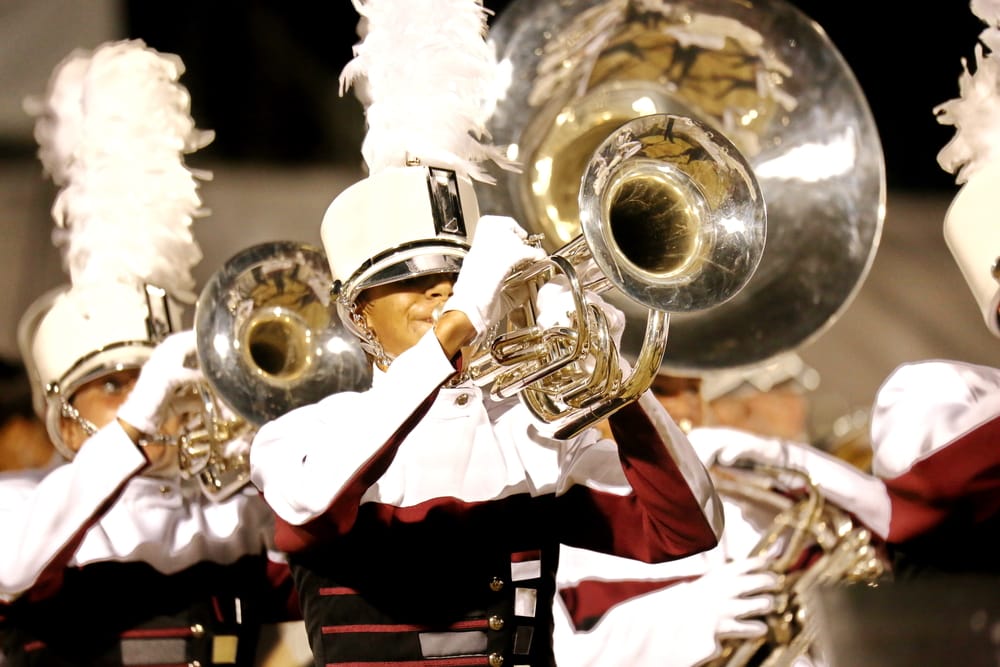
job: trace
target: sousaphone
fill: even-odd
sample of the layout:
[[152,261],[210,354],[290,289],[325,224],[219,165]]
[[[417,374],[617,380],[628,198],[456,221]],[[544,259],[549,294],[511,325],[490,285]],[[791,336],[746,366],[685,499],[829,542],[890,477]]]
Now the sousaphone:
[[[513,216],[533,232],[543,234],[550,252],[580,233],[580,182],[596,148],[621,125],[640,116],[664,113],[690,117],[716,129],[734,143],[752,167],[767,206],[767,241],[757,270],[739,294],[711,309],[673,315],[660,370],[681,376],[757,365],[807,344],[833,324],[855,296],[873,261],[883,223],[886,191],[884,159],[876,126],[862,91],[843,58],[818,25],[784,0],[670,2],[653,0],[514,0],[498,14],[490,32],[504,78],[488,128],[493,141],[523,166],[523,173],[495,170],[497,185],[478,187],[481,211]],[[619,294],[605,295],[625,311],[630,323],[645,320],[646,310]],[[639,347],[643,327],[627,326],[621,350],[627,356]]]

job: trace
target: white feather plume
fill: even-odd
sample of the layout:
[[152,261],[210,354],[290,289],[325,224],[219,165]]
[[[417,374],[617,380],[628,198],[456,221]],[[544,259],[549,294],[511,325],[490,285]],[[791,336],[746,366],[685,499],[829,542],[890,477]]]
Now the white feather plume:
[[392,166],[403,166],[415,158],[426,164],[454,169],[458,174],[491,184],[494,180],[478,164],[489,159],[506,169],[517,169],[489,140],[486,123],[493,104],[497,75],[496,55],[485,39],[489,12],[479,0],[351,0],[362,19],[358,31],[363,40],[354,46],[354,57],[343,69],[340,80],[342,94],[352,86],[365,107],[367,130],[361,151],[371,174]]
[[945,170],[956,175],[956,183],[960,185],[968,181],[972,175],[986,164],[1000,157],[1000,26],[1000,0],[971,0],[971,9],[988,27],[983,30],[975,47],[975,67],[971,71],[966,60],[962,59],[963,71],[959,78],[959,97],[940,104],[933,110],[940,124],[955,126],[955,135],[939,152],[937,158],[939,165]]
[[74,288],[86,288],[109,283],[152,284],[166,289],[178,300],[191,302],[195,299],[192,269],[203,257],[190,229],[194,218],[206,214],[198,190],[198,179],[210,179],[211,173],[187,169],[183,156],[210,143],[215,134],[197,129],[190,113],[190,95],[178,81],[185,69],[180,57],[151,50],[141,39],[104,43],[90,53],[75,51],[54,70],[44,101],[26,101],[26,110],[37,115],[35,132],[43,168],[61,188],[51,211],[57,227],[53,235]]

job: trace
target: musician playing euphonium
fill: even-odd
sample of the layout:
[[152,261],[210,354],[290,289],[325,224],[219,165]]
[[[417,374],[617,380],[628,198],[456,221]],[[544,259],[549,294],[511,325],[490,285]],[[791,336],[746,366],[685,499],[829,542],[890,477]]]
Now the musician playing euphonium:
[[[277,546],[288,552],[316,666],[344,664],[462,664],[551,666],[554,577],[561,541],[651,562],[677,558],[714,546],[721,528],[718,501],[707,474],[681,431],[649,393],[610,417],[617,443],[591,428],[568,440],[553,439],[516,397],[495,401],[461,375],[463,349],[502,318],[509,307],[502,285],[515,266],[542,259],[541,250],[525,242],[526,233],[511,217],[479,215],[470,175],[476,171],[468,149],[454,149],[470,138],[468,94],[474,101],[487,80],[466,82],[444,76],[429,85],[412,61],[422,55],[445,55],[439,66],[469,71],[485,48],[481,33],[466,34],[469,26],[484,25],[483,7],[476,1],[360,3],[368,30],[356,53],[374,58],[365,87],[371,98],[366,158],[371,174],[337,196],[327,211],[320,231],[338,291],[341,316],[371,356],[375,374],[369,391],[337,393],[261,426],[251,448],[252,478],[278,516]],[[407,72],[401,107],[393,107],[376,64],[392,75]],[[624,324],[624,316],[592,294],[589,299],[611,320]],[[413,91],[441,97],[428,109]],[[399,63],[377,48],[398,47]],[[406,28],[402,35],[386,34],[386,23]],[[445,44],[410,46],[406,42],[417,38]],[[382,133],[391,129],[393,142],[387,149]]]
[[[879,387],[870,412],[871,474],[806,442],[736,428],[696,426],[688,436],[708,465],[748,460],[806,473],[827,501],[850,513],[873,533],[891,557],[889,582],[952,577],[995,588],[1000,566],[995,548],[1000,514],[1000,369],[956,360],[936,359],[906,363],[893,370]],[[764,564],[758,559],[744,559],[710,565],[712,556],[733,541],[733,532],[748,523],[730,512],[727,501],[727,523],[719,548],[655,570],[582,552],[565,564],[562,591],[573,604],[557,636],[557,656],[574,665],[628,664],[632,667],[693,667],[719,656],[725,639],[763,637],[767,628],[757,619],[769,609],[767,573],[753,572]],[[945,216],[944,236],[990,332],[1000,337],[1000,277],[996,268],[1000,250],[1000,229],[995,212],[1000,170],[994,144],[998,122],[996,93],[1000,69],[999,54],[978,52],[976,73],[962,73],[962,96],[937,107],[940,122],[957,126],[956,137],[937,155],[940,164],[963,184]],[[982,44],[995,43],[1000,16],[990,3],[972,3],[973,10],[987,25]],[[922,650],[951,652],[961,645],[953,637],[920,637]],[[590,632],[574,632],[573,622],[587,613]],[[915,640],[905,637],[889,638],[887,645],[899,647]],[[970,614],[987,612],[970,606]]]
[[178,429],[174,390],[199,380],[193,331],[170,332],[181,320],[183,298],[191,298],[191,269],[202,256],[187,227],[201,208],[194,174],[183,164],[183,154],[204,145],[212,136],[194,128],[187,92],[177,81],[184,69],[180,59],[134,40],[102,44],[92,52],[75,51],[58,66],[37,109],[36,133],[45,170],[61,188],[53,213],[70,285],[42,297],[40,308],[29,308],[18,336],[37,396],[36,406],[62,459],[48,468],[11,472],[0,478],[0,617],[4,665],[254,664],[258,633],[272,596],[268,554],[271,513],[253,489],[244,489],[217,503],[209,501],[196,484],[179,476],[177,447],[171,443]]
[[[743,456],[805,469],[830,499],[851,511],[891,546],[895,576],[903,578],[913,574],[997,574],[1000,570],[995,552],[994,536],[999,522],[1000,457],[1000,369],[961,361],[937,359],[904,363],[887,376],[876,395],[871,411],[872,476],[862,474],[817,450],[777,440],[755,442],[739,441],[721,448],[717,457],[727,463]],[[962,187],[951,203],[944,220],[944,238],[978,306],[988,331],[1000,337],[1000,229],[995,216],[996,188],[1000,178],[1000,162],[996,157],[996,129],[1000,124],[996,94],[1000,73],[1000,53],[981,50],[997,40],[1000,11],[991,3],[972,3],[973,12],[989,26],[981,36],[975,73],[963,72],[960,97],[937,106],[938,121],[957,127],[955,136],[938,154],[939,165],[956,176]]]

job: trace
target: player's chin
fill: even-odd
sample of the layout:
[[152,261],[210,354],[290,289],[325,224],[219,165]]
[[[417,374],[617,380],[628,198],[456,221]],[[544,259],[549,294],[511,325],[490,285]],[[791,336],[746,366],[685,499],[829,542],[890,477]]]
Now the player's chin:
[[429,320],[417,320],[412,323],[411,329],[418,339],[427,333],[432,327],[434,323]]

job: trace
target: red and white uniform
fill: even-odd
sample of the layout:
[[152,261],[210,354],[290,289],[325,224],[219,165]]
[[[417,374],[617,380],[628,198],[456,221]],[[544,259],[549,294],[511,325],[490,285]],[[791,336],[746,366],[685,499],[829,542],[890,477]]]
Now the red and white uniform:
[[[268,560],[268,551],[273,534],[273,515],[255,490],[249,487],[216,504],[205,498],[197,484],[139,476],[147,461],[117,423],[113,422],[89,438],[72,462],[45,469],[20,471],[0,476],[0,529],[9,548],[0,549],[0,635],[8,664],[47,664],[45,655],[111,664],[149,664],[151,658],[199,659],[209,665],[214,631],[229,636],[230,647],[245,639],[253,641],[261,619],[282,620],[282,612],[270,605],[283,603],[273,588],[284,564]],[[252,657],[253,644],[239,649],[241,656]],[[191,631],[196,623],[202,624],[203,634]]]
[[259,429],[251,450],[252,478],[278,516],[277,544],[289,557],[317,665],[347,665],[368,662],[390,665],[425,659],[427,665],[553,665],[551,611],[559,542],[654,562],[683,557],[715,546],[721,526],[719,502],[706,471],[683,434],[649,393],[611,417],[618,443],[601,439],[595,428],[564,442],[546,437],[517,399],[493,403],[472,383],[450,388],[440,386],[455,372],[431,331],[418,344],[397,358],[386,373],[376,371],[370,391],[341,393],[289,413]]
[[[848,511],[883,538],[895,556],[895,577],[925,572],[998,573],[995,539],[1000,522],[1000,369],[948,361],[929,361],[902,365],[889,376],[880,389],[872,411],[873,477],[817,449],[727,428],[697,428],[688,436],[706,462],[723,452],[727,460],[746,455],[772,463],[805,469],[829,501]],[[743,592],[734,576],[716,585],[709,581],[733,560],[745,559],[767,527],[752,510],[723,497],[727,524],[717,549],[670,563],[651,565],[579,550],[564,550],[557,579],[564,617],[557,616],[556,647],[559,661],[579,667],[612,665],[689,667],[711,658],[735,597]]]
[[[746,559],[765,529],[753,516],[755,512],[723,497],[726,525],[719,545],[712,550],[667,563],[651,564],[564,546],[557,575],[558,600],[555,610],[555,650],[558,664],[576,667],[693,667],[718,655],[720,635],[736,636],[745,631],[745,618],[760,614],[765,600],[748,597],[770,578],[753,572],[762,562]],[[795,665],[811,664],[804,659]]]
[[1000,573],[995,537],[1000,526],[1000,369],[960,362],[935,360],[903,365],[893,372],[880,389],[872,413],[873,472],[884,481],[891,506],[890,521],[885,535],[895,554],[897,574],[904,576],[920,571],[963,573]]

